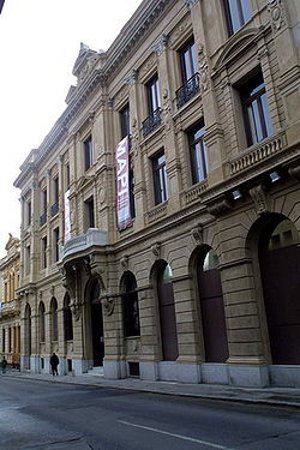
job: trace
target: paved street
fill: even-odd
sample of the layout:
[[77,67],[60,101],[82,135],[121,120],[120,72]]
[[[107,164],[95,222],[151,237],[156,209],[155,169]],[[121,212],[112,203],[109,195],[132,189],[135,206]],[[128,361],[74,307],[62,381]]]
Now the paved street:
[[182,450],[188,449],[255,450],[295,450],[300,448],[300,416],[297,409],[283,408],[273,408],[266,405],[248,405],[213,401],[196,398],[188,398],[130,391],[90,385],[76,385],[2,376],[0,380],[0,448],[4,450],[25,450],[38,449],[63,450],[67,449],[78,450],[92,449],[107,450],[141,450],[145,449]]

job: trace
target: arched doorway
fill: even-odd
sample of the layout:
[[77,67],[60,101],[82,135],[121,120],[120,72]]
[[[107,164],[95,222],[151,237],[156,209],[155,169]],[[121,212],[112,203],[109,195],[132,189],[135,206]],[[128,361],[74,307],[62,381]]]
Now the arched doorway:
[[203,336],[205,352],[205,358],[206,362],[213,362],[224,363],[227,359],[229,355],[223,298],[221,279],[218,267],[219,262],[215,251],[209,247],[204,247],[198,258],[197,265],[197,278],[202,320]]
[[31,347],[31,309],[29,304],[26,304],[24,318],[24,333],[25,337],[24,354],[24,368],[26,369],[30,369],[30,365]]
[[64,302],[63,314],[64,324],[64,340],[67,341],[72,341],[73,339],[73,319],[70,305],[71,303],[70,295],[68,293],[65,295]]
[[93,280],[90,287],[90,313],[92,341],[92,354],[94,367],[103,365],[104,351],[104,335],[103,324],[102,305],[100,299],[100,284],[98,280]]
[[269,334],[269,338],[273,364],[300,364],[300,299],[299,295],[300,289],[300,278],[299,274],[300,258],[300,243],[299,234],[292,222],[283,216],[275,215],[269,216],[269,220],[260,236],[258,250],[264,297],[265,308]]
[[178,356],[178,345],[176,321],[174,295],[172,277],[173,276],[171,266],[164,261],[160,265],[157,270],[157,293],[159,304],[159,308],[161,332],[162,356],[164,361],[175,361]]
[[138,302],[138,298],[137,283],[135,277],[132,272],[127,271],[123,276],[121,281],[122,303],[123,316],[124,328],[124,333],[125,337],[131,337],[140,336],[139,306]]

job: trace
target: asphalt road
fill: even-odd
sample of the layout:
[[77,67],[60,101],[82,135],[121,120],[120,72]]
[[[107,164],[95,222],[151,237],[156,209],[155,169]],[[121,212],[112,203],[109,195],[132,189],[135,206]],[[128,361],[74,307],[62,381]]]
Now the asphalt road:
[[184,450],[189,449],[218,450],[300,450],[300,415],[298,410],[210,401],[193,398],[186,398],[97,387],[50,383],[41,381],[18,379],[3,375],[0,379],[0,449],[7,450],[133,450]]

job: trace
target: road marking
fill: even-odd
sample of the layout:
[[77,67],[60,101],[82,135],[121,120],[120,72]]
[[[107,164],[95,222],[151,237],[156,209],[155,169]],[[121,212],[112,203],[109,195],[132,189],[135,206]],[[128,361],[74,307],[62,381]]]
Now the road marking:
[[193,438],[187,436],[181,435],[174,433],[172,433],[154,428],[151,427],[134,424],[126,421],[120,420],[118,420],[118,422],[124,425],[138,428],[143,429],[154,432],[166,435],[180,439],[212,447],[213,448],[221,450],[233,450],[233,449],[221,445],[206,441]]

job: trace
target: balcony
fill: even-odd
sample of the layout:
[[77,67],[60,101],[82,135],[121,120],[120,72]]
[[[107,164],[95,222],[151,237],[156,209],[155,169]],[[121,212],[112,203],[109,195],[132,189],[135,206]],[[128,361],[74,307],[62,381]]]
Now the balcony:
[[72,238],[65,243],[65,245],[60,248],[60,261],[71,255],[77,253],[86,251],[90,248],[94,246],[103,246],[107,245],[107,232],[96,228],[90,228],[86,233],[76,237]]
[[45,211],[40,217],[40,226],[42,226],[46,223],[47,219],[47,212]]
[[176,100],[177,108],[179,109],[198,93],[200,89],[199,77],[199,73],[196,73],[182,86],[176,91]]
[[20,302],[17,300],[11,300],[13,301],[3,302],[5,303],[0,303],[0,316],[12,316],[20,313]]
[[60,203],[56,202],[51,206],[51,217],[54,217],[57,213],[58,215],[59,208],[59,204]]
[[143,122],[142,127],[143,125],[143,136],[144,138],[157,128],[161,123],[161,108],[158,108],[150,114],[147,119]]

